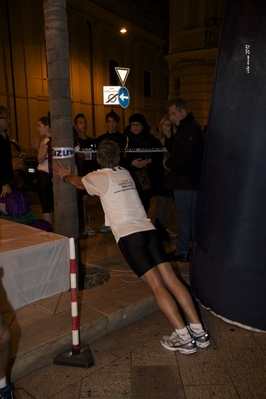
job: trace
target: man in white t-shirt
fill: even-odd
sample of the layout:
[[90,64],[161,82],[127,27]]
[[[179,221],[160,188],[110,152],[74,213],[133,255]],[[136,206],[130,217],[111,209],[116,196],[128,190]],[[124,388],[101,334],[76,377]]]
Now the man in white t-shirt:
[[[171,336],[162,336],[161,343],[167,350],[178,351],[185,354],[191,354],[197,352],[197,346],[204,348],[210,345],[210,339],[208,333],[203,329],[189,292],[175,274],[170,264],[159,234],[147,216],[139,197],[133,180],[127,170],[119,166],[120,152],[119,146],[114,141],[102,141],[99,146],[97,152],[97,161],[101,165],[101,169],[90,173],[83,177],[75,175],[70,175],[70,167],[66,168],[59,162],[54,165],[54,172],[66,182],[75,186],[83,186],[89,194],[99,196],[107,219],[120,249],[129,265],[136,275],[148,285],[158,305],[165,315],[173,325],[175,329]],[[180,304],[187,318],[189,326],[185,325],[178,308],[176,301]]]

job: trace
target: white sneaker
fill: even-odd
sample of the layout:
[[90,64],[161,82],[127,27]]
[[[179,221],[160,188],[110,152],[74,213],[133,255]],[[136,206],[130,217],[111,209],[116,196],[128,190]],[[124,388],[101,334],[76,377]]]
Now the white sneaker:
[[174,232],[168,229],[166,229],[167,232],[170,237],[175,238],[178,236],[177,233]]
[[200,333],[196,333],[195,330],[194,332],[190,326],[187,326],[187,328],[190,334],[196,342],[196,345],[201,348],[205,348],[209,346],[211,342],[210,341],[210,337],[208,331],[203,331]]
[[96,234],[95,230],[94,230],[88,226],[85,226],[84,231],[86,234],[86,235],[91,236],[95,235]]
[[163,336],[160,342],[161,342],[162,346],[168,350],[173,351],[179,351],[180,353],[187,354],[192,354],[197,352],[197,349],[195,340],[191,337],[190,338],[186,340],[182,340],[180,336],[179,337],[175,330],[171,335],[172,336]]
[[104,233],[108,231],[110,231],[110,226],[106,226],[104,223],[98,230],[99,232]]

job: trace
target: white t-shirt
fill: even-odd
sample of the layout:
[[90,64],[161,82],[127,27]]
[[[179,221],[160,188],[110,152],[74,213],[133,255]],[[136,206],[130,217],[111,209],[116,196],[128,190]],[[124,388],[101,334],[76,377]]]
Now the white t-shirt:
[[136,189],[135,184],[129,172],[125,169],[121,167],[117,167],[113,168],[105,168],[97,170],[88,174],[82,178],[82,182],[89,195],[99,195],[105,215],[116,240],[118,242],[120,238],[133,233],[155,229],[144,209]]

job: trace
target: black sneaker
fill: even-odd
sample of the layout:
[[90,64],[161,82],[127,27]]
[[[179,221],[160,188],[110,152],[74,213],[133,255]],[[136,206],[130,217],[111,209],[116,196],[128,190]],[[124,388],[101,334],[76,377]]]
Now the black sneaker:
[[190,254],[188,253],[177,253],[174,249],[174,251],[169,254],[168,254],[170,261],[189,262],[189,258]]
[[12,390],[10,384],[6,385],[6,387],[0,389],[0,399],[11,399],[15,398],[13,396]]

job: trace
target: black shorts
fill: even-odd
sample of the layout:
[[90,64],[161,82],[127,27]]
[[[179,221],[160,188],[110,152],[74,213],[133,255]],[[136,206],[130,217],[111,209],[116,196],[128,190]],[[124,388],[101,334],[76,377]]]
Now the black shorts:
[[170,261],[169,260],[165,250],[161,239],[157,231],[158,230],[149,230],[147,231],[139,232],[131,234],[127,236],[121,237],[118,243],[120,249],[122,253],[130,267],[139,278],[148,271],[159,264]]

